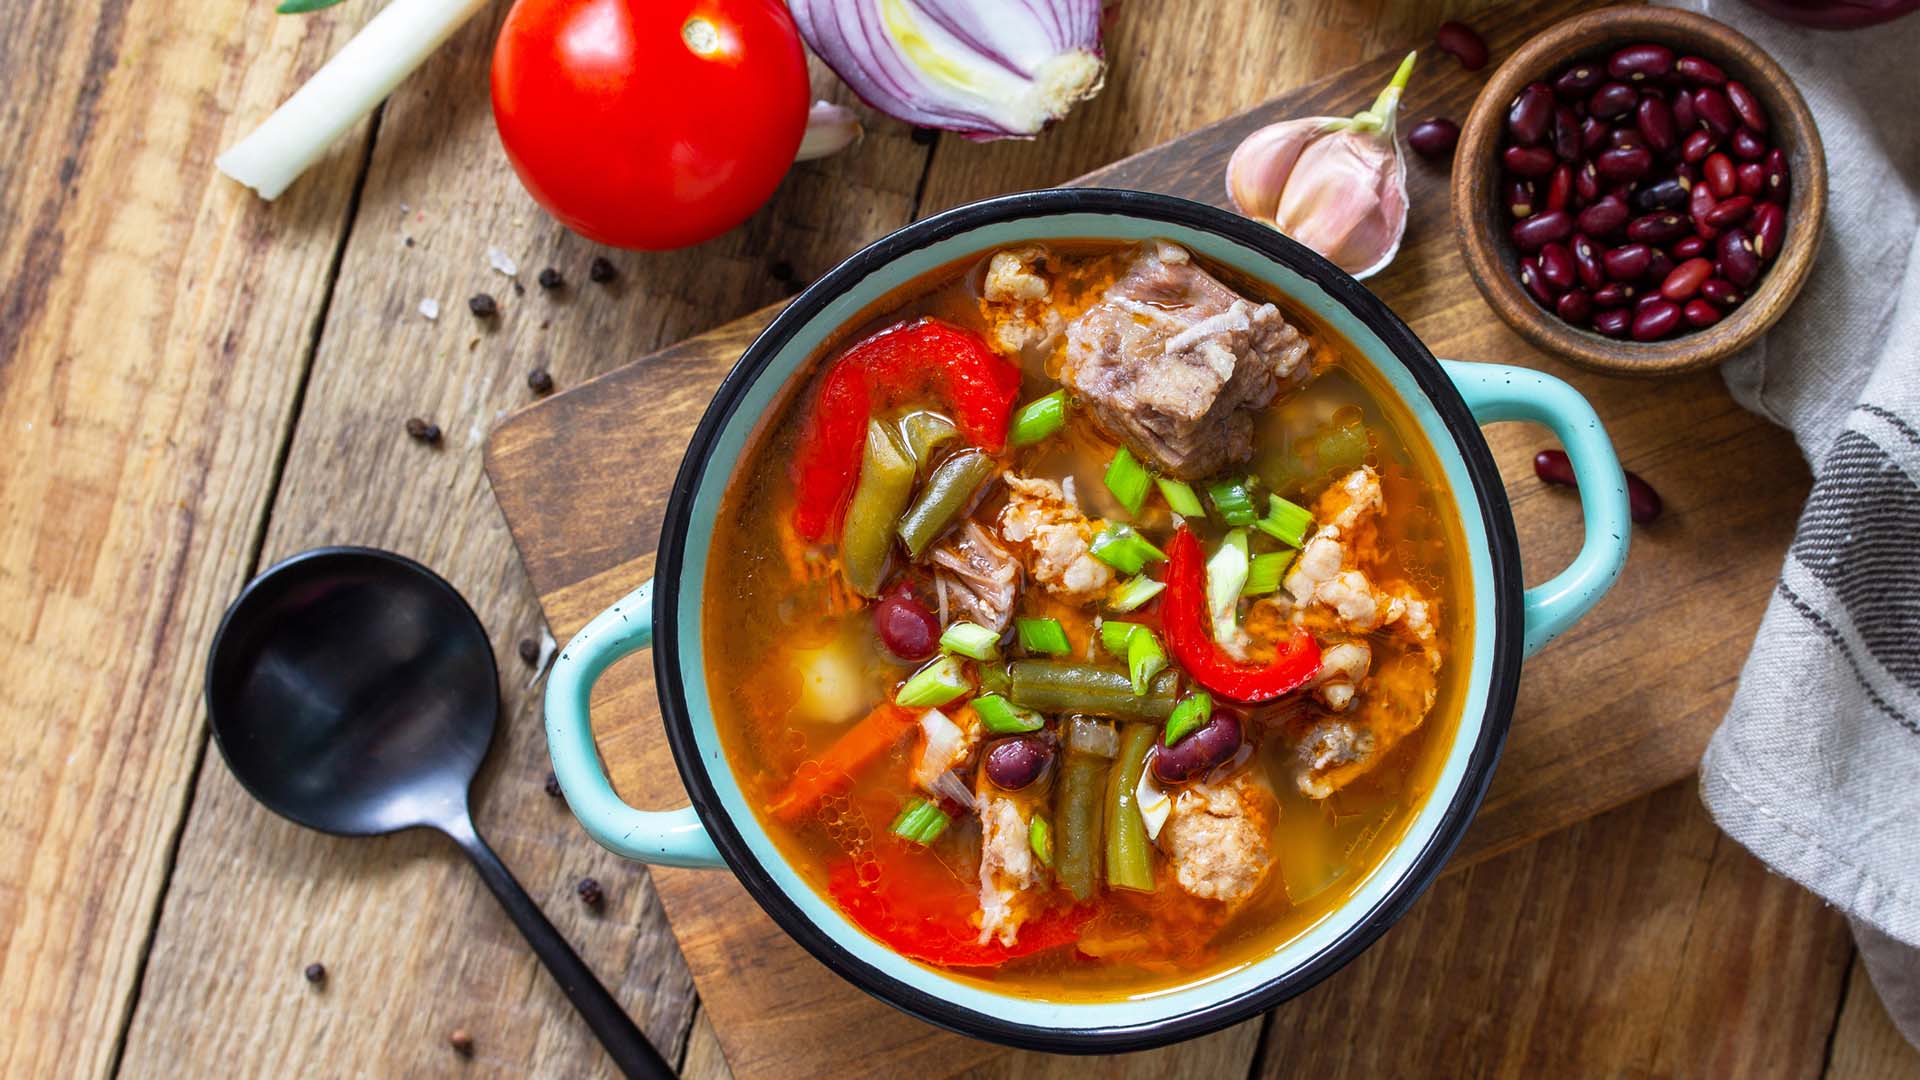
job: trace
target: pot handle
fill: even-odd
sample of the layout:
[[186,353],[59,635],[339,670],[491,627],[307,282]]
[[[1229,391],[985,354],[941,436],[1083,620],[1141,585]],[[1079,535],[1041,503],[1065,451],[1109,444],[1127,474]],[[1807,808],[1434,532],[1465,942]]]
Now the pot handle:
[[1524,654],[1531,656],[1588,612],[1616,581],[1626,560],[1631,532],[1624,474],[1606,432],[1589,402],[1565,381],[1524,367],[1445,361],[1440,362],[1479,423],[1515,420],[1533,421],[1547,426],[1561,440],[1574,470],[1585,523],[1585,537],[1580,552],[1566,569],[1545,583],[1524,591]]
[[614,853],[652,865],[714,869],[726,865],[692,806],[669,811],[644,811],[629,806],[615,793],[601,763],[591,730],[589,697],[594,684],[611,663],[651,645],[653,612],[651,579],[594,618],[562,648],[548,677],[544,706],[548,742],[554,773],[570,808],[592,838]]

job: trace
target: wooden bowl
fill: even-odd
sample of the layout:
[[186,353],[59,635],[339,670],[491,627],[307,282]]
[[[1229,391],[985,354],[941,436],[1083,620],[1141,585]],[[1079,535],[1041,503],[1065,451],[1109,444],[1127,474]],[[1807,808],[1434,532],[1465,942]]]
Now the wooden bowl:
[[[1535,36],[1498,68],[1478,97],[1463,128],[1454,159],[1451,193],[1455,228],[1472,277],[1489,304],[1528,341],[1579,366],[1612,374],[1645,377],[1673,375],[1712,366],[1753,341],[1777,320],[1801,289],[1821,243],[1827,191],[1824,151],[1810,111],[1786,73],[1753,42],[1720,22],[1689,12],[1655,7],[1614,7],[1570,18]],[[1519,282],[1516,252],[1509,235],[1512,217],[1500,201],[1500,147],[1509,105],[1526,84],[1544,80],[1574,58],[1604,59],[1616,48],[1636,42],[1655,42],[1712,61],[1745,85],[1768,111],[1771,141],[1787,155],[1792,187],[1782,251],[1766,268],[1747,299],[1714,325],[1651,344],[1615,339],[1567,323],[1540,307]]]

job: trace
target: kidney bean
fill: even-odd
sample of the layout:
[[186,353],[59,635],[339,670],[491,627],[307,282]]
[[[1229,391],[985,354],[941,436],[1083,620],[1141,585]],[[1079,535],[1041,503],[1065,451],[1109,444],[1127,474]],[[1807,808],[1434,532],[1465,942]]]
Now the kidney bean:
[[1537,259],[1531,256],[1520,258],[1518,265],[1518,275],[1521,285],[1544,307],[1550,310],[1555,306],[1557,297],[1539,274]]
[[1508,181],[1505,196],[1505,204],[1514,218],[1525,218],[1531,216],[1536,210],[1536,193],[1533,181],[1514,178]]
[[1683,135],[1696,129],[1698,118],[1693,107],[1691,95],[1684,90],[1673,94],[1670,105],[1675,121],[1677,131]]
[[1627,236],[1630,241],[1649,244],[1664,245],[1674,242],[1689,231],[1687,219],[1676,212],[1660,212],[1645,215],[1635,219],[1627,225]]
[[1676,176],[1654,181],[1638,189],[1633,196],[1634,206],[1644,212],[1664,210],[1682,211],[1688,205],[1690,185]]
[[1555,154],[1564,162],[1578,164],[1582,154],[1581,120],[1572,108],[1562,105],[1554,110],[1552,129],[1552,143]]
[[1151,766],[1154,776],[1163,783],[1177,784],[1202,777],[1209,771],[1230,760],[1239,752],[1242,740],[1242,731],[1239,719],[1232,713],[1222,709],[1214,711],[1208,723],[1170,746],[1166,745],[1164,732],[1151,757]]
[[1692,97],[1693,108],[1699,119],[1721,139],[1731,135],[1738,125],[1739,119],[1724,92],[1718,88],[1704,87],[1695,91]]
[[1545,198],[1545,209],[1550,210],[1563,210],[1567,208],[1573,180],[1572,166],[1564,162],[1555,169],[1549,180]]
[[1601,309],[1623,308],[1632,303],[1637,293],[1630,285],[1619,282],[1611,282],[1594,291],[1594,304]]
[[1703,299],[1696,298],[1686,302],[1682,309],[1683,318],[1693,328],[1704,328],[1717,322],[1722,317],[1720,311],[1710,303]]
[[1749,129],[1744,127],[1735,131],[1729,142],[1729,147],[1735,157],[1747,162],[1756,162],[1764,158],[1769,149],[1766,143]]
[[1625,47],[1614,53],[1608,63],[1608,73],[1616,79],[1638,82],[1667,75],[1673,70],[1675,59],[1673,51],[1665,46],[1652,43],[1642,43]]
[[1690,190],[1688,213],[1699,235],[1710,240],[1718,233],[1705,223],[1705,216],[1717,202],[1710,184],[1704,180],[1694,184]]
[[1460,131],[1456,123],[1446,118],[1432,117],[1415,124],[1408,132],[1408,143],[1417,152],[1426,157],[1437,158],[1451,155],[1457,143]]
[[1722,310],[1729,310],[1742,302],[1744,296],[1731,282],[1723,278],[1716,277],[1708,280],[1701,285],[1699,293],[1702,298],[1712,303]]
[[1732,197],[1737,192],[1737,179],[1732,161],[1726,154],[1717,152],[1708,156],[1703,164],[1703,175],[1717,200]]
[[1529,252],[1537,251],[1544,244],[1567,239],[1573,233],[1573,219],[1565,210],[1553,210],[1538,213],[1515,224],[1511,230],[1513,242],[1522,250]]
[[1632,310],[1636,317],[1643,311],[1653,304],[1665,302],[1656,290],[1639,296],[1633,303]]
[[1590,290],[1599,288],[1605,281],[1604,265],[1590,238],[1582,234],[1575,234],[1570,246],[1574,259],[1577,275],[1582,285]]
[[1761,198],[1765,189],[1765,176],[1764,165],[1757,162],[1747,162],[1736,167],[1736,186],[1739,194],[1752,198]]
[[1551,173],[1557,162],[1552,151],[1544,147],[1509,145],[1503,152],[1503,163],[1508,170],[1516,175],[1530,178],[1546,176]]
[[1629,126],[1618,126],[1611,129],[1608,134],[1608,143],[1610,147],[1623,149],[1645,146],[1645,141],[1635,127]]
[[1478,33],[1471,28],[1457,21],[1447,21],[1436,30],[1435,39],[1437,47],[1455,58],[1467,71],[1479,71],[1487,63],[1489,55],[1487,46]]
[[1557,292],[1573,288],[1576,283],[1577,273],[1572,253],[1566,245],[1557,242],[1543,245],[1538,255],[1537,266],[1541,278]]
[[1716,143],[1715,136],[1701,128],[1688,134],[1682,144],[1681,152],[1683,161],[1692,164],[1699,164],[1711,153]]
[[940,633],[939,622],[932,612],[905,589],[888,595],[876,603],[872,611],[872,619],[877,636],[887,652],[903,661],[912,662],[925,659],[935,653]]
[[990,746],[985,755],[985,768],[988,779],[1003,790],[1018,791],[1034,783],[1044,775],[1053,758],[1053,748],[1046,740],[1037,736],[1020,736],[997,741]]
[[1596,118],[1589,116],[1580,120],[1581,152],[1589,157],[1609,145],[1610,129],[1604,122]]
[[1710,260],[1699,256],[1682,262],[1667,274],[1661,284],[1659,294],[1668,300],[1677,302],[1689,300],[1697,293],[1699,288],[1713,273],[1713,266]]
[[1575,325],[1584,325],[1590,317],[1593,309],[1591,294],[1582,289],[1574,288],[1562,294],[1556,304],[1555,313],[1562,319]]
[[1672,112],[1665,99],[1655,94],[1647,94],[1642,96],[1635,113],[1636,128],[1648,147],[1657,153],[1664,154],[1672,150],[1679,137]]
[[1743,195],[1736,195],[1730,198],[1722,200],[1706,213],[1704,220],[1711,227],[1722,230],[1745,222],[1752,212],[1753,199]]
[[1562,486],[1577,487],[1577,483],[1570,460],[1564,451],[1551,449],[1537,452],[1534,459],[1534,469],[1538,478],[1547,483]]
[[1683,81],[1695,86],[1719,86],[1724,84],[1727,78],[1723,70],[1711,62],[1696,56],[1683,56],[1676,61],[1675,71]]
[[1674,257],[1680,259],[1689,259],[1703,254],[1707,249],[1707,243],[1705,239],[1697,235],[1685,237],[1673,244],[1669,250]]
[[1721,234],[1716,245],[1716,268],[1719,274],[1741,288],[1749,287],[1759,276],[1760,262],[1752,247],[1750,237],[1744,229],[1736,227]]
[[1630,519],[1637,524],[1650,524],[1661,516],[1663,509],[1663,503],[1659,495],[1645,480],[1635,473],[1627,471],[1625,475],[1629,500]]
[[1730,104],[1742,122],[1755,133],[1763,134],[1769,129],[1768,119],[1764,109],[1756,98],[1741,82],[1730,80],[1724,85],[1724,90]]
[[1544,84],[1535,82],[1523,88],[1510,105],[1507,121],[1507,129],[1512,138],[1521,143],[1530,145],[1542,142],[1553,117],[1555,103],[1552,90]]
[[1755,208],[1748,222],[1748,227],[1752,235],[1752,244],[1755,255],[1763,262],[1769,261],[1778,255],[1784,239],[1786,217],[1784,208],[1775,203],[1762,203]]
[[1589,161],[1575,173],[1575,191],[1583,202],[1591,202],[1599,198],[1601,193],[1598,175],[1593,163]]
[[1601,152],[1593,162],[1599,178],[1614,183],[1632,182],[1641,179],[1653,166],[1653,157],[1651,152],[1641,147],[1618,147]]
[[1646,275],[1647,280],[1656,282],[1663,281],[1668,274],[1674,269],[1675,261],[1667,252],[1658,248],[1654,248],[1650,256]]
[[1768,201],[1783,204],[1789,200],[1791,180],[1783,150],[1776,148],[1769,152],[1763,163],[1766,181],[1765,197]]
[[1609,337],[1620,338],[1626,337],[1629,332],[1632,320],[1632,313],[1622,306],[1598,311],[1593,316],[1593,328],[1598,332]]
[[1634,340],[1642,342],[1656,341],[1669,336],[1681,324],[1681,309],[1679,305],[1662,298],[1655,297],[1653,302],[1637,310],[1631,321],[1631,335]]
[[1622,82],[1610,82],[1603,85],[1589,97],[1587,107],[1590,115],[1603,120],[1607,120],[1626,114],[1637,105],[1638,95],[1634,88]]
[[1652,249],[1644,243],[1631,243],[1606,251],[1601,258],[1608,279],[1622,283],[1635,281],[1644,276],[1651,261]]
[[1552,86],[1562,96],[1572,100],[1584,100],[1605,81],[1605,74],[1597,64],[1581,63],[1570,67],[1557,78]]

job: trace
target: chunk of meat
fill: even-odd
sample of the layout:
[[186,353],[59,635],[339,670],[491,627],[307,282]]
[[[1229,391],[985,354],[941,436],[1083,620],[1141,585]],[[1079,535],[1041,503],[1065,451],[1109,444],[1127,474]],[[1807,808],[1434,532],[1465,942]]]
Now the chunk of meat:
[[1119,280],[1068,325],[1062,379],[1087,403],[1102,425],[1162,471],[1182,479],[1201,479],[1248,459],[1252,451],[1253,413],[1271,403],[1282,385],[1310,375],[1309,343],[1272,304],[1256,304],[1238,295],[1195,264],[1185,249],[1164,240],[1145,245]]
[[1037,905],[1038,892],[1031,892],[1044,878],[1028,843],[1029,824],[1015,800],[991,794],[983,781],[976,795],[980,815],[982,844],[979,873],[980,887],[980,945],[997,937],[1002,945],[1015,945],[1019,929]]
[[1055,481],[1007,473],[1005,477],[1010,499],[999,516],[1000,535],[1025,555],[1027,573],[1054,595],[1077,602],[1095,601],[1112,584],[1113,570],[1090,554],[1095,529],[1070,496]]
[[1353,698],[1354,706],[1343,714],[1318,718],[1308,727],[1296,747],[1295,780],[1300,791],[1312,799],[1325,799],[1375,766],[1404,738],[1422,724],[1437,696],[1437,670],[1428,650],[1411,648],[1383,663],[1366,685],[1366,693]]
[[1196,783],[1179,792],[1162,833],[1162,842],[1178,884],[1191,896],[1234,904],[1247,899],[1263,882],[1272,868],[1271,836],[1280,811],[1276,798],[1250,769],[1218,783]]
[[1064,330],[1065,320],[1051,303],[1051,285],[1040,269],[1046,255],[1043,248],[1029,246],[996,252],[989,260],[982,282],[982,314],[988,323],[990,341],[1004,353],[1018,355],[1030,352],[1040,355],[1050,352]]
[[938,708],[925,710],[918,719],[921,736],[911,769],[911,777],[916,786],[931,795],[950,798],[964,806],[972,806],[973,799],[964,782],[954,775],[954,770],[963,768],[972,762],[983,739],[984,729],[973,709],[964,706],[951,719]]
[[998,632],[1005,630],[1011,618],[1021,581],[1021,565],[988,528],[970,519],[957,534],[933,548],[931,555],[944,625],[948,614]]
[[1372,650],[1365,642],[1349,641],[1333,645],[1323,650],[1320,669],[1312,683],[1314,695],[1336,712],[1345,710],[1350,706],[1361,682],[1366,676],[1371,662]]
[[1374,548],[1374,517],[1385,508],[1378,476],[1371,467],[1362,466],[1328,488],[1315,504],[1316,529],[1282,583],[1295,605],[1295,621],[1316,628],[1360,635],[1399,623],[1421,642],[1432,642],[1434,635],[1429,606],[1416,590],[1404,585],[1389,591],[1377,588],[1362,565]]

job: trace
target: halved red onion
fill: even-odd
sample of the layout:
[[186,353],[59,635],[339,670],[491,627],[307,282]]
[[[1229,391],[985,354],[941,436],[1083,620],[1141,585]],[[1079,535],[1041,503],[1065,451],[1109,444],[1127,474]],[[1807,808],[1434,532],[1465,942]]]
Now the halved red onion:
[[790,9],[804,40],[863,100],[879,111],[916,126],[947,129],[978,139],[1032,136],[1100,89],[1105,72],[1100,45],[1101,0],[791,0]]

